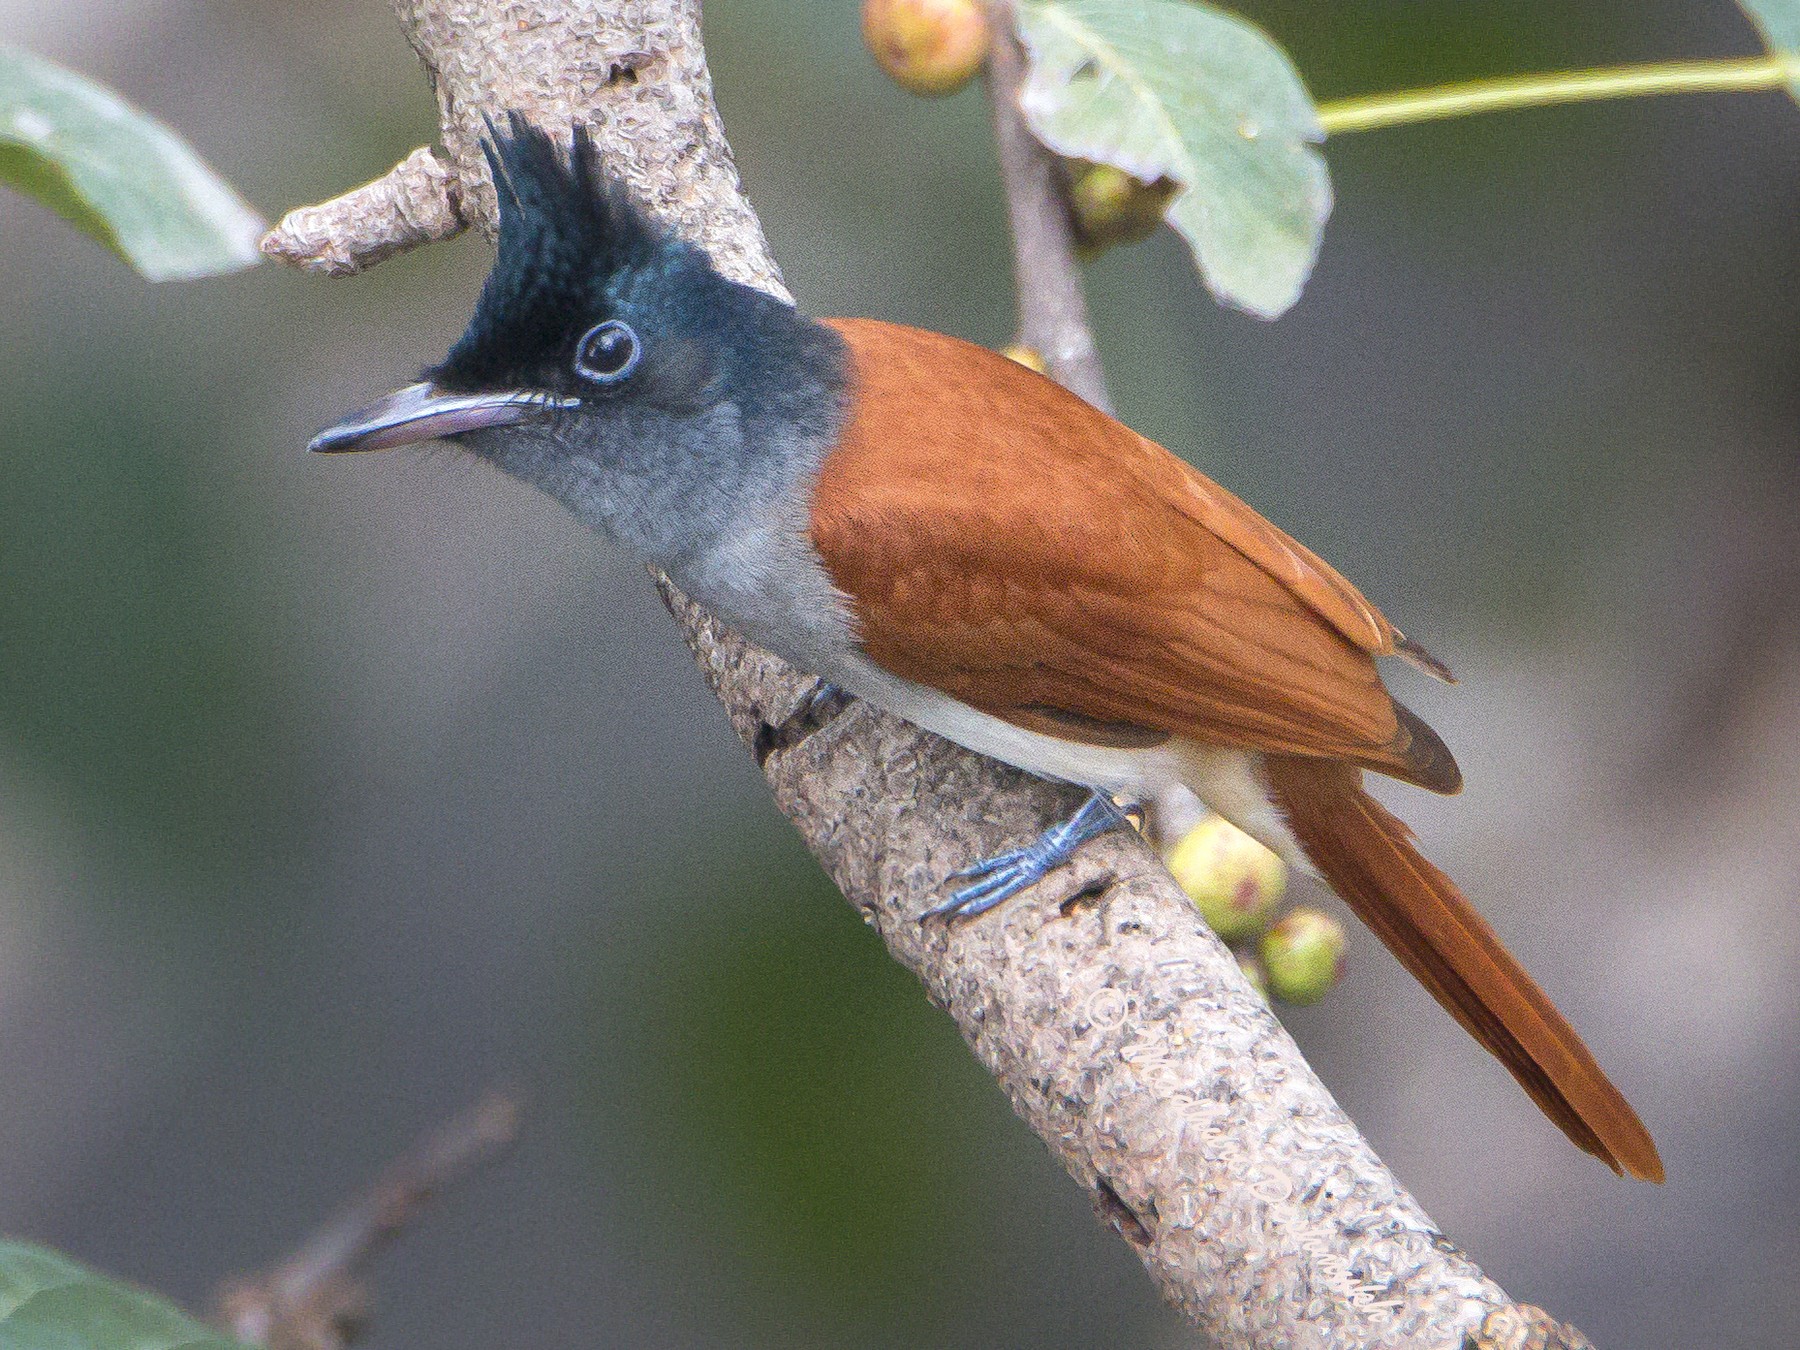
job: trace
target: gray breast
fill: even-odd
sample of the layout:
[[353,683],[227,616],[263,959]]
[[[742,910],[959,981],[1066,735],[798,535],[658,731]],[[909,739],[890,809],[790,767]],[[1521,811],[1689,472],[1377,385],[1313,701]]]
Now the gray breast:
[[856,648],[849,600],[835,587],[810,540],[804,504],[810,500],[810,491],[744,513],[722,529],[709,546],[668,569],[676,584],[730,627],[803,670],[830,678]]

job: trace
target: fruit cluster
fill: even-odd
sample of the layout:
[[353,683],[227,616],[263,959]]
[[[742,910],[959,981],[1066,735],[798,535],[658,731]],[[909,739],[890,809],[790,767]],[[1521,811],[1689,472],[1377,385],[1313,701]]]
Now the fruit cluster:
[[1164,861],[1214,932],[1233,948],[1250,981],[1267,995],[1298,1006],[1319,1002],[1336,983],[1343,970],[1345,931],[1328,913],[1305,907],[1295,907],[1277,921],[1276,917],[1286,886],[1286,864],[1267,848],[1221,817],[1208,815],[1169,848]]

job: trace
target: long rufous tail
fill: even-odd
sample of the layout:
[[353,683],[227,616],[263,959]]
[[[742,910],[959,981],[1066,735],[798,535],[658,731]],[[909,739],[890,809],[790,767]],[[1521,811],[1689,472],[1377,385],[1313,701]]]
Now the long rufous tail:
[[1418,853],[1409,830],[1363,791],[1360,769],[1337,761],[1269,755],[1264,770],[1290,828],[1329,884],[1402,963],[1481,1044],[1504,1064],[1544,1112],[1579,1146],[1620,1172],[1660,1183],[1665,1175],[1655,1145],[1631,1106],[1605,1075],[1579,1037],[1448,877]]

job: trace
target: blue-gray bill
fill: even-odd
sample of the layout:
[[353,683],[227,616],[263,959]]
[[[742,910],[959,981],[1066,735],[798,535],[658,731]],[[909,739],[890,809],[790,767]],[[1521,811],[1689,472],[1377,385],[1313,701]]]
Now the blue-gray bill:
[[573,401],[531,391],[460,393],[443,390],[430,381],[421,381],[397,390],[320,431],[307,446],[312,452],[333,453],[377,451],[482,429],[515,425],[536,419]]

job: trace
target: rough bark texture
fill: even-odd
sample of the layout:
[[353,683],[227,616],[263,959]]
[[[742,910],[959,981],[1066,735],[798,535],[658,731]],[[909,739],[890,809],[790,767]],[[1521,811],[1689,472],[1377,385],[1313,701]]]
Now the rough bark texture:
[[[797,715],[813,682],[719,628],[665,583],[664,594],[732,723],[765,770],[777,800],[846,895],[955,1022],[1026,1121],[1095,1200],[1098,1213],[1132,1245],[1163,1292],[1222,1348],[1339,1350],[1376,1345],[1513,1350],[1584,1346],[1577,1333],[1516,1305],[1437,1231],[1348,1120],[1144,843],[1123,833],[1096,840],[1072,866],[981,920],[954,927],[916,921],[948,871],[1030,837],[1079,797],[973,756],[866,706]],[[589,121],[609,160],[648,206],[709,250],[725,273],[784,295],[757,221],[743,197],[712,99],[694,0],[393,0],[440,98],[446,156],[445,212],[492,231],[493,197],[476,144],[482,113],[515,108],[550,126]],[[396,250],[417,226],[380,203],[406,195],[363,189],[339,217],[345,231],[309,256],[286,221],[274,252],[303,265],[328,253],[345,265]]]
[[380,178],[328,202],[291,211],[261,242],[262,252],[273,258],[324,275],[347,276],[421,243],[453,237],[466,226],[460,210],[457,172],[429,148],[420,148]]

